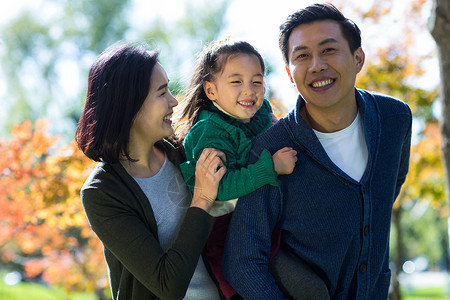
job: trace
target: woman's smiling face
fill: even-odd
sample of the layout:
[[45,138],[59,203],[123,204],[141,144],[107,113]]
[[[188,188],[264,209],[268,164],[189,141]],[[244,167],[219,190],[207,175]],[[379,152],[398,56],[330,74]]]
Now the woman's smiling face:
[[178,104],[177,100],[173,97],[168,88],[169,81],[166,73],[163,67],[158,62],[153,69],[150,81],[149,92],[142,106],[136,116],[131,127],[130,138],[147,140],[153,143],[165,137],[171,136],[174,132],[171,119],[173,112],[173,108]]

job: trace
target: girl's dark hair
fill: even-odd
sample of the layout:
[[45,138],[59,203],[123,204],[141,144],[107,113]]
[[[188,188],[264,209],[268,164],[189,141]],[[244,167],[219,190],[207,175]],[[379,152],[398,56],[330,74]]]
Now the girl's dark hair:
[[350,50],[353,54],[361,45],[361,32],[357,25],[352,21],[346,18],[336,7],[329,3],[325,3],[323,4],[314,4],[298,11],[290,15],[280,27],[279,40],[279,46],[281,50],[285,64],[289,66],[289,38],[292,32],[297,26],[323,20],[334,20],[339,24],[343,35],[349,44]]
[[102,161],[110,163],[117,163],[123,155],[129,160],[134,161],[130,156],[128,147],[130,131],[134,118],[140,109],[149,92],[151,75],[154,67],[158,61],[158,52],[148,50],[145,45],[116,43],[100,54],[92,66],[89,73],[87,94],[84,108],[76,130],[75,139],[79,148],[86,156],[95,161]]
[[262,57],[255,47],[248,43],[243,41],[232,42],[228,41],[212,42],[205,46],[197,55],[197,61],[190,84],[187,90],[185,98],[182,101],[180,107],[182,110],[178,117],[179,121],[176,127],[176,134],[179,141],[183,141],[192,126],[197,122],[199,113],[207,105],[211,103],[206,95],[203,86],[206,81],[213,81],[216,75],[223,71],[225,64],[230,57],[239,54],[244,54],[253,55],[257,57],[260,63],[262,73],[265,74],[265,64]]

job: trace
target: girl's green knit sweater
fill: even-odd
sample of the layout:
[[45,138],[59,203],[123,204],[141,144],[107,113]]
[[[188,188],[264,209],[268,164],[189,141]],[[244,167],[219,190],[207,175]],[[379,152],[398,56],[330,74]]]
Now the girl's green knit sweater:
[[198,121],[190,130],[185,139],[184,144],[187,161],[180,165],[183,176],[187,184],[192,191],[195,184],[195,166],[204,148],[213,148],[218,149],[224,152],[226,156],[226,163],[227,171],[221,181],[218,192],[218,200],[224,201],[241,197],[267,184],[278,186],[277,175],[273,167],[273,163],[271,155],[268,151],[263,151],[258,161],[253,164],[247,166],[247,162],[252,144],[255,138],[270,127],[272,122],[270,115],[272,111],[269,101],[265,98],[263,105],[248,123],[244,123],[234,118],[223,113],[211,104],[205,108],[200,112]]

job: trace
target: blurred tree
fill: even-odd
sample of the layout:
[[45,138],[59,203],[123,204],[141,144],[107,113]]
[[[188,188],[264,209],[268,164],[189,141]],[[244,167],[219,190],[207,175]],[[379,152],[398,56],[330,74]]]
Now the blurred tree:
[[[440,75],[441,81],[440,88],[441,112],[440,121],[442,136],[442,144],[444,165],[446,173],[446,187],[448,203],[450,208],[450,82],[450,34],[450,2],[443,0],[434,0],[429,25],[430,31],[436,42],[438,51],[440,67]],[[446,267],[450,272],[450,254],[447,253],[446,262]]]
[[[2,54],[1,67],[5,78],[7,90],[7,99],[2,99],[3,109],[7,111],[6,117],[0,125],[2,135],[10,131],[13,125],[28,120],[35,120],[42,117],[47,117],[56,120],[54,126],[59,133],[65,133],[72,138],[74,127],[84,90],[79,82],[84,81],[91,57],[96,55],[108,45],[121,39],[129,28],[127,21],[125,17],[130,0],[108,0],[90,1],[86,0],[74,1],[64,0],[60,1],[48,0],[43,3],[40,14],[25,10],[1,29],[2,42],[0,50]],[[71,72],[65,74],[60,70],[70,68]],[[68,90],[74,90],[71,94]]]
[[157,18],[150,24],[149,28],[142,33],[143,39],[154,48],[159,49],[161,53],[160,58],[162,64],[168,72],[171,79],[170,84],[171,91],[175,94],[182,94],[184,88],[188,85],[195,60],[195,54],[206,44],[215,40],[225,38],[220,36],[222,30],[225,26],[225,15],[229,2],[222,0],[214,2],[204,2],[201,6],[196,3],[192,3],[186,2],[185,14],[179,19],[167,21],[161,17]]
[[48,131],[50,123],[44,120],[37,120],[34,128],[30,121],[14,126],[11,139],[7,142],[0,140],[0,222],[1,226],[0,237],[0,257],[3,263],[14,264],[27,278],[38,278],[53,285],[64,287],[67,292],[76,291],[91,291],[96,293],[100,299],[105,299],[105,292],[109,291],[105,264],[101,244],[91,230],[84,214],[79,194],[82,185],[94,164],[79,151],[73,143],[61,148],[56,147],[58,137],[50,135]]

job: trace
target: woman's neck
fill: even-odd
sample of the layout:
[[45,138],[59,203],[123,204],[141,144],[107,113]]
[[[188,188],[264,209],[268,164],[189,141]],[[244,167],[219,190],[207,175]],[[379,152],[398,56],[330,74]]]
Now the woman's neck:
[[130,156],[138,161],[134,161],[124,160],[120,162],[126,170],[130,176],[140,178],[146,178],[151,177],[157,174],[161,168],[164,163],[165,157],[165,153],[160,149],[154,145],[146,153],[136,154],[130,153]]

